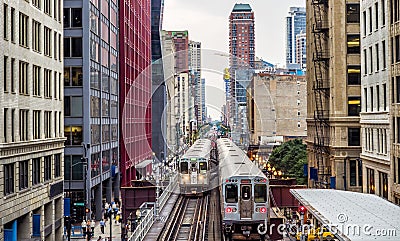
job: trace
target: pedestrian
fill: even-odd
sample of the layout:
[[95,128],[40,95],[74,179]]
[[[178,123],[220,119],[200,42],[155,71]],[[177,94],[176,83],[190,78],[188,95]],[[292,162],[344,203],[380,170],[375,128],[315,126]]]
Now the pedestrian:
[[112,208],[114,215],[115,218],[117,214],[117,206],[115,202],[112,202]]
[[95,220],[92,220],[91,223],[90,228],[91,226],[91,232],[94,233],[95,224]]
[[101,233],[104,234],[104,230],[105,224],[106,224],[104,220],[103,219],[100,221],[100,225]]
[[83,235],[83,237],[86,237],[86,232],[87,224],[85,220],[83,220],[81,224]]

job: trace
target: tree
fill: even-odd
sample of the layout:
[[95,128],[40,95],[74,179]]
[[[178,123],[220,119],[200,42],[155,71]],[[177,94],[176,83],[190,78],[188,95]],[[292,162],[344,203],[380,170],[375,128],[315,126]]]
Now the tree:
[[304,176],[303,169],[304,164],[307,164],[307,160],[306,145],[302,143],[302,139],[296,139],[284,143],[275,149],[273,151],[269,159],[270,164],[278,170],[284,171],[285,176],[296,178],[298,184],[303,185],[301,184],[306,184],[307,180]]

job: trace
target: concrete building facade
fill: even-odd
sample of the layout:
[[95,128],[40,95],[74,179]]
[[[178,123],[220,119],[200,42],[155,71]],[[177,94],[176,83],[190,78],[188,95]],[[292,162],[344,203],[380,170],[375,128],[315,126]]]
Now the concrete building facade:
[[[368,0],[360,2],[360,12],[361,20],[360,25],[361,31],[361,66],[348,66],[348,84],[358,85],[361,79],[361,110],[360,114],[361,134],[361,142],[362,152],[360,156],[362,162],[363,192],[375,194],[387,199],[392,199],[391,194],[392,190],[391,159],[390,141],[391,137],[390,124],[389,92],[390,82],[388,64],[389,50],[388,46],[389,40],[388,16],[387,5],[385,1],[373,0]],[[354,178],[355,174],[354,163],[350,163],[350,186],[354,185]],[[349,11],[357,11],[358,5],[348,5]]]
[[63,89],[63,42],[63,1],[51,1],[51,5],[37,1],[25,1],[21,0],[9,1],[2,0],[0,4],[0,21],[2,28],[0,35],[0,60],[0,161],[0,237],[0,241],[17,240],[42,240],[49,241],[62,240],[63,234],[64,213],[63,200],[64,154],[63,101],[65,101]]
[[[309,187],[332,188],[356,191],[362,191],[362,176],[360,156],[361,151],[360,134],[361,89],[359,84],[349,83],[348,72],[353,66],[360,66],[361,55],[360,42],[360,11],[354,11],[353,6],[359,6],[360,1],[356,0],[348,1],[335,1],[323,0],[321,1],[307,1],[306,9],[307,15],[307,97],[307,143],[309,175]],[[351,169],[356,170],[355,176],[350,177]]]
[[[83,219],[94,218],[98,220],[102,218],[102,201],[111,201],[113,197],[119,198],[119,178],[118,174],[119,158],[119,69],[119,40],[118,36],[119,16],[119,4],[117,0],[107,1],[94,1],[73,0],[64,2],[64,86],[65,102],[64,134],[67,139],[65,143],[65,166],[64,185],[67,197],[71,198],[71,208],[74,218],[78,222]],[[85,213],[85,208],[89,209],[90,213]]]
[[285,141],[289,139],[300,138],[304,138],[307,136],[306,123],[307,99],[306,86],[307,84],[305,76],[269,73],[255,73],[248,88],[248,116],[250,136],[250,145],[265,145],[279,141],[277,140]]
[[400,73],[399,69],[400,65],[400,27],[399,23],[400,19],[400,0],[389,0],[387,3],[387,12],[389,15],[388,27],[389,37],[388,47],[389,51],[389,56],[388,61],[390,61],[390,83],[389,87],[390,111],[391,136],[390,140],[391,160],[391,174],[394,178],[389,178],[389,183],[393,182],[392,191],[389,193],[392,195],[392,199],[396,204],[400,205],[400,111],[399,113],[400,105]]

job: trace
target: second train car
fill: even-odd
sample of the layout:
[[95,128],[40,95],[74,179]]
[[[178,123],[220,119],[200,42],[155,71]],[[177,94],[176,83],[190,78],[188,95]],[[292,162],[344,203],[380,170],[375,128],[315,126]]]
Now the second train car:
[[180,193],[184,195],[201,195],[205,192],[209,190],[209,181],[210,155],[212,148],[212,142],[207,139],[198,139],[186,152],[179,160],[179,175]]

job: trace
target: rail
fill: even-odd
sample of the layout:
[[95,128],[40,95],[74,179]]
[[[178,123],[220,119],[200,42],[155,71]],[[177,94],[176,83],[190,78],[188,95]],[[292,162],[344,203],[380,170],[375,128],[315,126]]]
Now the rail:
[[[154,212],[155,207],[150,208],[152,209],[148,209],[147,213],[140,223],[138,225],[135,230],[128,239],[128,241],[141,241],[143,240],[154,223],[155,219]],[[159,198],[159,211],[161,211],[165,205],[172,192],[176,187],[177,183],[177,174],[174,174],[174,175],[170,177],[169,185],[165,188],[162,194]]]

